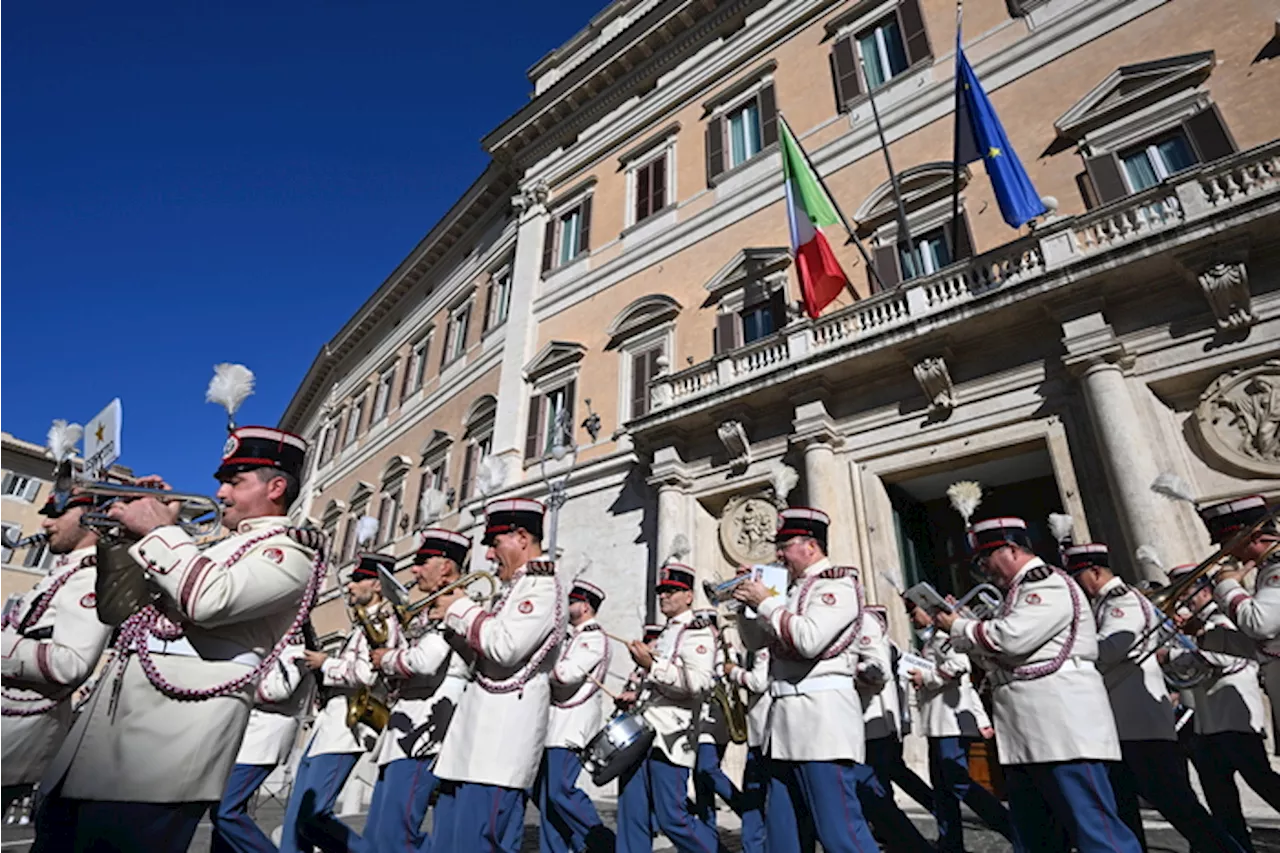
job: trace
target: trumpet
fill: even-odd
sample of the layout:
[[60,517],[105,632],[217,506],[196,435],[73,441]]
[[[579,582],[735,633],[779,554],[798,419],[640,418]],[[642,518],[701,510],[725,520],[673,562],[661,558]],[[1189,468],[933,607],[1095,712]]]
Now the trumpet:
[[[97,481],[75,486],[78,492],[108,499],[112,502],[119,500],[124,501],[147,497],[153,497],[165,502],[177,502],[181,504],[177,524],[190,535],[197,538],[217,533],[222,526],[222,506],[216,499],[203,495],[181,493],[141,486]],[[81,520],[81,525],[109,534],[121,528],[119,522],[100,510],[85,513]],[[62,493],[69,496],[70,491]]]
[[460,588],[465,588],[480,580],[485,581],[488,585],[489,589],[487,597],[491,597],[496,593],[498,584],[494,575],[487,571],[479,570],[467,574],[418,600],[411,603],[395,603],[395,611],[402,625],[406,627],[422,611],[429,608],[433,603],[441,597]]
[[13,550],[25,547],[41,545],[48,541],[48,533],[43,530],[34,534],[15,540],[9,539],[6,533],[0,533],[0,542],[6,548]]

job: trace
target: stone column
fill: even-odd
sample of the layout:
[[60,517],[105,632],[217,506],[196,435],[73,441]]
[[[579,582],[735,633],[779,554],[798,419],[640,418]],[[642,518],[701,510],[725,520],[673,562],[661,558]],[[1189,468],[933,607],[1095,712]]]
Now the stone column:
[[792,442],[803,448],[805,488],[809,505],[828,513],[832,522],[828,546],[830,559],[837,565],[856,564],[856,537],[852,527],[854,522],[853,501],[845,464],[836,456],[836,449],[844,443],[822,400],[799,404],[795,409]]
[[524,431],[527,426],[528,390],[522,370],[536,352],[537,330],[532,306],[540,290],[542,250],[548,213],[546,206],[549,191],[544,183],[537,182],[522,190],[511,202],[520,217],[512,273],[512,289],[501,366],[492,453],[505,462],[505,483],[510,485],[521,480],[524,446]]
[[[1149,488],[1160,471],[1151,450],[1154,437],[1144,428],[1124,374],[1133,360],[1099,311],[1063,322],[1064,342],[1068,352],[1063,362],[1080,379],[1124,538],[1124,543],[1110,543],[1112,552],[1124,547],[1122,563],[1134,564],[1133,554],[1138,546],[1149,543],[1161,550],[1170,538],[1165,529],[1169,523],[1170,510],[1157,504],[1158,497]],[[1165,578],[1152,576],[1157,581]]]
[[[693,483],[686,473],[684,463],[675,447],[669,446],[658,449],[654,454],[648,484],[657,490],[657,513],[655,537],[654,566],[659,567],[672,557],[677,538],[683,535],[690,549],[694,547],[695,534],[690,506],[690,489]],[[691,551],[681,557],[680,561],[696,566],[694,555]],[[654,612],[654,602],[650,591],[646,617],[652,619]],[[647,586],[651,591],[655,578],[647,578]],[[695,591],[695,597],[701,596],[701,591]]]

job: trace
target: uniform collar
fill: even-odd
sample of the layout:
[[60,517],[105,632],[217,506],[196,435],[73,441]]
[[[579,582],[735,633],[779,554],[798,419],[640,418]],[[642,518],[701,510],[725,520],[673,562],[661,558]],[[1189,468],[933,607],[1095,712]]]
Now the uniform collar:
[[237,526],[236,533],[247,533],[267,528],[273,526],[288,526],[288,518],[285,516],[263,516],[244,520]]
[[1037,556],[1033,556],[1018,572],[1012,580],[1011,585],[1020,582],[1029,571],[1035,568],[1046,565],[1042,559]]
[[591,617],[576,626],[570,626],[569,631],[575,635],[582,632],[584,630],[589,626],[597,623],[597,617]]
[[66,568],[78,566],[85,556],[96,555],[96,546],[89,546],[89,547],[77,549],[66,554],[58,556],[54,562],[52,567],[55,571]]
[[690,609],[670,618],[666,624],[668,625],[683,625],[692,621],[694,617],[692,609]]
[[829,557],[824,557],[804,570],[804,577],[812,577],[832,567]]
[[1096,597],[1100,599],[1105,597],[1114,590],[1124,585],[1123,579],[1117,576],[1113,578],[1101,587]]

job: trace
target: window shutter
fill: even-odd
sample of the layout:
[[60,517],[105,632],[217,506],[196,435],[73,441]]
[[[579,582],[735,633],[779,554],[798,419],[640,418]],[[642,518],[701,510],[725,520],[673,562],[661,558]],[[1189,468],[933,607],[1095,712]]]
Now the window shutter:
[[525,455],[527,459],[533,459],[542,455],[542,449],[544,445],[542,433],[543,419],[542,412],[546,399],[544,395],[537,395],[532,398],[530,402],[528,429],[526,441]]
[[739,340],[741,332],[741,324],[738,316],[733,313],[722,313],[717,316],[715,335],[715,351],[718,353],[730,351],[740,346]]
[[472,480],[476,467],[477,462],[476,457],[479,445],[473,444],[468,445],[465,453],[461,481],[459,504],[470,499],[473,485]]
[[651,170],[648,164],[636,170],[635,177],[635,222],[640,222],[650,214],[651,188],[650,184]]
[[769,305],[773,320],[773,327],[775,331],[781,330],[787,323],[787,305],[786,290],[784,286],[773,292],[770,296],[769,301]]
[[[874,254],[876,269],[885,288],[892,288],[901,282],[901,275],[898,265],[898,254],[896,244],[876,247]],[[873,291],[876,286],[874,277],[869,273],[870,281]]]
[[6,473],[4,476],[2,489],[0,489],[0,494],[9,495],[12,483],[15,475],[11,473]]
[[[952,262],[971,258],[974,254],[973,241],[966,214],[961,210],[956,221],[957,226],[954,230],[956,243],[952,250]],[[948,237],[950,237],[951,229],[949,226],[948,231]]]
[[920,7],[919,0],[899,0],[898,13],[902,35],[909,64],[913,65],[921,61],[930,59],[932,55]]
[[546,223],[542,260],[542,273],[546,273],[554,267],[555,248],[555,230],[558,222],[557,218],[553,217]]
[[571,445],[575,442],[576,430],[574,400],[576,381],[572,381],[565,386],[565,410],[568,415],[568,434],[567,439]]
[[482,332],[487,332],[490,327],[495,287],[495,283],[492,276],[491,276],[487,285],[484,304],[484,311],[482,321]]
[[651,165],[651,196],[649,214],[656,213],[666,207],[665,190],[666,178],[665,174],[666,160],[665,154],[655,160]]
[[38,494],[40,488],[41,482],[37,479],[32,478],[27,482],[24,496],[27,501],[34,502]]
[[1128,194],[1127,187],[1121,174],[1119,164],[1114,154],[1108,153],[1096,157],[1086,158],[1085,165],[1100,204],[1104,204],[1117,199],[1122,198]]
[[1100,204],[1093,186],[1092,181],[1087,171],[1078,173],[1075,177],[1077,188],[1085,205],[1086,210],[1092,210]]
[[581,203],[578,255],[586,254],[590,249],[590,232],[592,209],[592,196],[588,195]]
[[1185,130],[1197,152],[1201,162],[1206,163],[1222,158],[1234,153],[1237,149],[1224,123],[1216,105],[1210,107],[1186,119],[1184,123]]
[[632,355],[632,394],[630,412],[632,418],[640,417],[647,413],[648,407],[648,384],[651,378],[650,371],[652,350]]
[[713,118],[708,122],[706,130],[706,146],[707,178],[708,186],[712,185],[715,178],[724,171],[724,158],[723,119],[719,118]]
[[861,93],[856,57],[853,44],[853,36],[849,35],[838,40],[833,46],[830,58],[835,88],[838,112],[847,112],[851,104]]
[[776,99],[774,88],[771,84],[764,87],[759,94],[760,113],[762,146],[767,147],[778,142],[778,125]]

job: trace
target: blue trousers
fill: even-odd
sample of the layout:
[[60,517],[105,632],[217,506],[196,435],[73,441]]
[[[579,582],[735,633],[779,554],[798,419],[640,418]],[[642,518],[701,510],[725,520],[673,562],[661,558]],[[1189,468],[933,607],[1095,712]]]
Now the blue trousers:
[[1122,763],[1108,765],[1119,815],[1136,835],[1145,850],[1146,844],[1139,806],[1139,796],[1144,798],[1167,819],[1172,826],[1187,839],[1192,850],[1208,853],[1243,853],[1243,849],[1227,830],[1202,805],[1191,787],[1186,759],[1176,741],[1166,740],[1147,741],[1121,741]]
[[145,803],[114,801],[91,801],[62,798],[56,789],[35,815],[36,838],[31,850],[35,853],[62,853],[69,851],[92,853],[132,853],[145,850],[150,853],[182,853],[189,848],[200,820],[213,804],[208,802],[180,803]]
[[768,853],[813,853],[816,842],[820,842],[825,853],[876,853],[879,849],[864,818],[858,794],[858,768],[863,766],[850,761],[821,761],[799,762],[769,758],[769,783],[765,816]]
[[359,843],[359,836],[334,816],[333,806],[359,756],[356,752],[303,756],[296,769],[292,791],[285,813],[280,853],[299,853],[312,850],[317,847],[324,851],[346,851]]
[[[903,757],[903,742],[899,737],[884,738],[886,745],[868,753],[867,761],[874,764],[877,776],[881,779],[886,787],[891,783],[895,785],[916,802],[931,813],[935,811],[935,805],[933,792],[929,785],[907,766]],[[877,742],[882,739],[876,739],[867,743]]]
[[585,849],[612,849],[612,834],[603,824],[591,800],[576,784],[581,772],[581,761],[577,753],[567,748],[556,747],[545,749],[534,791],[540,814],[540,853],[568,853]]
[[391,761],[381,767],[373,792],[362,838],[352,850],[397,853],[427,852],[431,850],[431,840],[421,829],[427,811],[430,798],[439,781],[431,770],[433,759],[417,759],[410,758]]
[[1019,837],[1030,851],[1067,851],[1072,844],[1082,853],[1141,853],[1141,846],[1133,833],[1118,816],[1106,766],[1103,761],[1082,761],[1008,765],[1004,769],[1013,821]]
[[1003,835],[1013,843],[1015,851],[1022,853],[1023,849],[1014,831],[1010,813],[997,798],[980,785],[973,781],[968,772],[968,740],[957,736],[928,739],[929,772],[934,791],[935,807],[934,812],[939,832],[938,849],[944,853],[959,853],[965,849],[960,804],[966,803],[987,826]]
[[518,853],[522,846],[526,794],[525,790],[475,783],[454,783],[445,789],[447,795],[437,802],[436,824],[439,828],[433,839],[433,848],[443,853]]
[[236,764],[232,770],[221,802],[212,809],[210,814],[213,830],[211,841],[211,853],[276,853],[277,847],[257,825],[249,814],[247,808],[249,800],[274,769],[274,765],[258,765]]
[[1193,740],[1194,759],[1209,809],[1246,851],[1253,852],[1248,831],[1243,815],[1234,775],[1238,772],[1248,786],[1274,809],[1280,812],[1280,776],[1269,767],[1262,735],[1252,732],[1222,732],[1217,734],[1201,735],[1197,734]]
[[619,777],[617,828],[617,853],[652,853],[651,814],[656,818],[658,826],[680,853],[714,853],[718,848],[719,840],[715,830],[689,812],[686,793],[690,770],[673,764],[660,751],[652,750],[646,759]]
[[716,799],[717,795],[736,812],[739,812],[739,792],[721,768],[723,748],[713,743],[699,743],[696,754],[694,774],[695,808],[696,816],[712,827],[716,828]]
[[853,773],[857,786],[856,790],[864,815],[878,837],[890,851],[915,851],[919,853],[931,853],[934,849],[896,803],[892,786],[888,779],[888,771],[895,759],[900,760],[897,750],[900,743],[896,737],[882,737],[866,741],[866,764],[854,764]]
[[743,787],[740,795],[741,837],[743,853],[763,853],[766,849],[766,835],[764,814],[765,798],[768,785],[768,757],[763,755],[760,747],[749,747],[747,754],[743,777]]

